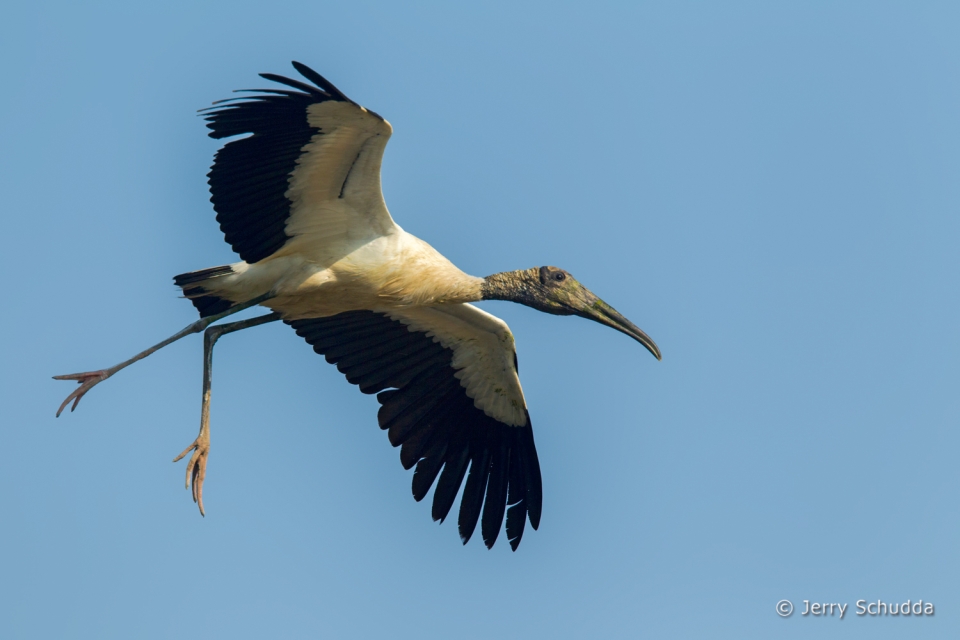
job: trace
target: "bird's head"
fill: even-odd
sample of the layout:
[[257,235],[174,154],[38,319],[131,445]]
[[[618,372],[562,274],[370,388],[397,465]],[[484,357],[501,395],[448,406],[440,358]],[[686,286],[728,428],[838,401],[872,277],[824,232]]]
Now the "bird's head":
[[484,298],[489,299],[508,299],[556,315],[575,315],[589,319],[617,330],[638,341],[660,361],[661,357],[660,350],[652,339],[638,327],[590,291],[564,270],[549,265],[527,270],[497,274],[486,279]]

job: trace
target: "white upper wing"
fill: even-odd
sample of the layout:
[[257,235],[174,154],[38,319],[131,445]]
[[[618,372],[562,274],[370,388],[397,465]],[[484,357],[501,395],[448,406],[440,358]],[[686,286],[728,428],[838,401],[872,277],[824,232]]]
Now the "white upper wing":
[[526,405],[516,366],[515,340],[506,323],[494,316],[470,304],[450,304],[437,306],[382,310],[381,313],[408,326],[411,330],[424,332],[453,353],[452,364],[457,377],[476,407],[495,420],[510,426],[527,426]]
[[294,238],[289,244],[291,251],[309,255],[323,264],[331,264],[361,245],[397,229],[382,198],[380,176],[382,156],[392,131],[389,123],[352,103],[338,102],[324,102],[309,106],[307,121],[318,131],[303,148],[295,170],[290,174],[289,187],[284,196],[291,202],[291,214],[286,225],[286,234]]

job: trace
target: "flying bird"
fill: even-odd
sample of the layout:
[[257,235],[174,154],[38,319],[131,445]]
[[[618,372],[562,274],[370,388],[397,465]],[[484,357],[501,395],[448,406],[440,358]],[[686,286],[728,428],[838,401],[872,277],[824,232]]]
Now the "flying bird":
[[[259,76],[280,86],[246,91],[252,95],[220,101],[201,111],[213,139],[230,139],[217,153],[208,177],[212,201],[222,233],[242,261],[178,275],[173,280],[198,311],[201,318],[162,342],[111,368],[54,377],[80,383],[58,408],[57,417],[72,400],[71,412],[90,388],[142,358],[187,335],[204,332],[203,395],[199,436],[173,462],[190,455],[185,482],[203,515],[203,484],[210,447],[209,416],[213,346],[221,335],[278,320],[289,325],[365,394],[378,394],[378,423],[399,451],[404,469],[414,468],[411,491],[420,502],[435,483],[431,517],[442,522],[447,517],[466,478],[459,509],[458,530],[465,545],[479,522],[486,547],[493,547],[505,518],[510,547],[517,550],[527,519],[535,530],[541,519],[542,482],[530,417],[520,384],[514,338],[505,322],[469,303],[485,300],[509,300],[555,315],[578,315],[618,330],[644,345],[659,361],[661,354],[653,339],[560,268],[545,266],[478,277],[464,273],[427,243],[405,231],[391,218],[381,193],[380,163],[393,128],[383,117],[355,103],[318,73],[297,61],[292,64],[307,82],[267,73]],[[259,304],[271,313],[239,322],[212,324],[226,317]]]

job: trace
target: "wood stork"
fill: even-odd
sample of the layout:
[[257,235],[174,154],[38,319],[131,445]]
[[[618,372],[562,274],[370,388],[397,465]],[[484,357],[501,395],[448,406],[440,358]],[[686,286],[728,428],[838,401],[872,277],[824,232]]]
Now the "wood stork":
[[[323,77],[300,62],[292,65],[311,84],[273,74],[260,76],[286,87],[250,91],[256,95],[221,101],[202,111],[214,139],[231,139],[217,153],[208,179],[221,231],[242,262],[178,275],[174,280],[202,317],[166,340],[109,369],[54,377],[80,383],[59,407],[58,416],[72,400],[74,410],[85,392],[123,368],[186,335],[205,331],[202,409],[199,436],[174,462],[190,453],[185,482],[203,515],[203,488],[210,445],[209,413],[213,345],[222,334],[278,320],[288,324],[364,393],[376,393],[381,406],[377,417],[406,469],[416,467],[411,483],[415,500],[422,500],[436,480],[432,509],[433,520],[445,520],[466,477],[458,518],[459,535],[466,544],[480,519],[483,540],[488,548],[496,542],[506,510],[506,533],[514,551],[520,542],[527,518],[535,530],[541,518],[541,476],[530,419],[519,380],[513,334],[504,322],[468,303],[483,300],[511,300],[554,315],[581,315],[634,337],[660,360],[660,351],[651,338],[561,269],[547,266],[475,277],[461,271],[428,244],[401,229],[390,216],[381,194],[380,171],[382,155],[393,128],[384,118],[352,101]],[[256,305],[267,307],[273,312],[241,322],[213,326],[219,319]]]

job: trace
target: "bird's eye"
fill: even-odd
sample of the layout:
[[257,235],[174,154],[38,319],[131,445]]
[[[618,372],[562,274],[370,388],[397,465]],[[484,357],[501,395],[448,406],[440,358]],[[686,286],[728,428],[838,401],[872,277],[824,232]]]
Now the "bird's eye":
[[565,279],[565,275],[563,272],[559,272],[554,275],[554,279],[559,282],[564,280]]

